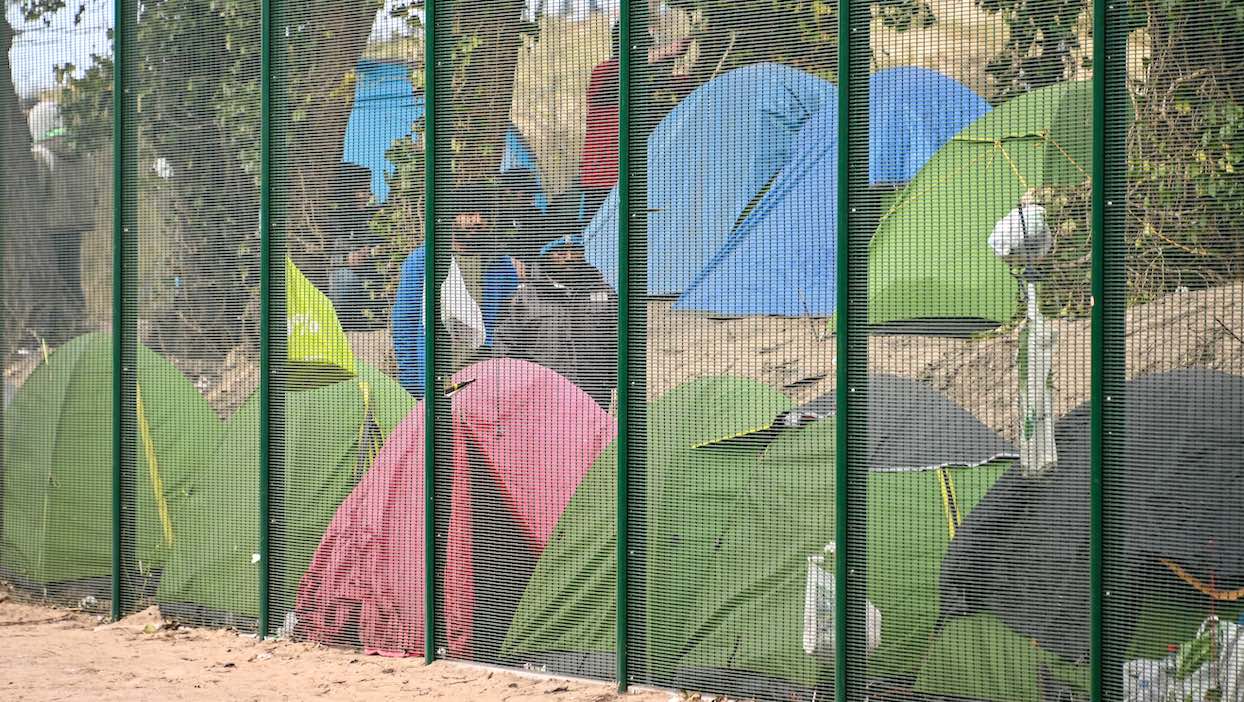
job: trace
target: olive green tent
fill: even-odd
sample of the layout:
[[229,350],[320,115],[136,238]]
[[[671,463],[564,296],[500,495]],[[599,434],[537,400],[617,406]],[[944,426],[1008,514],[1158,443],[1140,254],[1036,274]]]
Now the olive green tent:
[[[801,698],[833,678],[828,659],[803,651],[807,561],[834,540],[834,423],[831,417],[777,435],[773,440],[713,442],[768,423],[772,417],[792,408],[789,399],[762,384],[735,378],[709,378],[678,387],[649,406],[648,467],[641,482],[646,493],[641,542],[635,546],[647,567],[634,587],[642,604],[643,659],[634,664],[660,684],[767,698]],[[979,467],[939,470],[870,471],[868,514],[869,599],[882,614],[881,640],[868,668],[874,677],[913,677],[935,626],[938,569],[951,535],[941,481],[950,478],[958,511],[968,512],[1004,469],[992,462]],[[561,668],[564,672],[601,674],[614,648],[614,451],[606,451],[579,486],[539,562],[512,623],[503,651],[511,660]],[[914,436],[934,431],[941,414],[926,414],[929,425],[909,426],[912,416],[893,412]]]
[[[3,540],[0,544],[0,573],[19,584],[53,596],[107,596],[111,569],[112,423],[112,342],[108,334],[94,332],[75,339],[56,350],[28,377],[4,413]],[[170,550],[186,537],[182,509],[199,459],[214,443],[220,424],[198,391],[173,365],[141,345],[138,349],[136,432],[136,524],[135,567],[142,571],[131,576],[150,575],[163,566]]]
[[930,318],[986,320],[999,323],[1010,321],[1017,311],[1018,285],[1008,268],[986,244],[994,225],[1016,206],[1027,192],[1044,188],[1074,186],[1085,182],[1091,172],[1091,85],[1085,81],[1058,84],[1029,92],[1002,104],[951,139],[925,165],[892,205],[886,209],[870,246],[869,298],[870,321],[875,324]]
[[[274,576],[273,610],[285,604],[292,609],[294,591],[333,514],[367,468],[387,433],[414,408],[415,401],[394,380],[359,361],[356,378],[317,388],[288,393],[285,397],[285,421],[272,428],[284,445],[285,462],[273,482],[285,488],[275,493],[284,506],[275,513],[272,531],[273,563],[279,565]],[[177,543],[157,590],[157,601],[166,613],[193,622],[253,626],[258,611],[259,407],[253,396],[227,422],[185,508],[186,534]]]

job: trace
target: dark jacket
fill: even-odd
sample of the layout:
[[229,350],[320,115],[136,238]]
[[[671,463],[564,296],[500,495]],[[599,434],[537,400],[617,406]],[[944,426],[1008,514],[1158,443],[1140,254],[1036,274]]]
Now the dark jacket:
[[583,390],[604,409],[609,410],[612,391],[616,383],[616,296],[600,274],[585,264],[582,270],[562,281],[548,274],[549,266],[538,264],[529,267],[529,273],[501,314],[493,335],[493,346],[495,354],[531,361],[557,372]]

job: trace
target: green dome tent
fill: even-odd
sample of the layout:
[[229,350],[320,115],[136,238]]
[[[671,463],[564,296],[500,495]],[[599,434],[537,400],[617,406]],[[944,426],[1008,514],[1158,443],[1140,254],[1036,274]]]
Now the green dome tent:
[[[108,596],[111,567],[112,421],[112,341],[108,334],[94,333],[76,338],[55,351],[28,378],[5,411],[3,539],[0,543],[0,573],[16,583],[54,597]],[[136,561],[144,576],[162,568],[171,549],[187,536],[182,510],[197,461],[212,445],[220,426],[215,414],[193,385],[170,363],[145,347],[138,347],[136,440],[137,521]]]
[[869,301],[871,322],[875,324],[926,318],[986,320],[1002,324],[1011,320],[1018,310],[1018,284],[1005,263],[992,252],[986,241],[994,226],[1032,189],[1074,186],[1085,182],[1091,172],[1091,84],[1086,80],[1043,87],[1010,100],[970,125],[937,151],[884,214],[870,245]]
[[[384,438],[414,407],[415,401],[394,380],[359,361],[356,378],[313,389],[287,393],[285,397],[283,522],[273,525],[273,562],[282,565],[273,590],[274,609],[287,605],[292,609],[294,592],[327,525],[339,505],[366,470]],[[157,590],[157,601],[165,612],[188,621],[253,627],[258,612],[258,567],[253,558],[258,550],[258,477],[259,421],[257,400],[253,396],[226,423],[205,471],[184,509],[189,528],[174,550]]]
[[[834,540],[834,422],[829,417],[762,441],[745,439],[791,408],[790,400],[762,384],[735,378],[708,378],[679,386],[649,407],[646,531],[637,549],[646,555],[645,577],[634,585],[645,608],[643,660],[636,665],[661,684],[747,696],[805,699],[808,691],[833,680],[828,660],[804,652],[805,590],[809,559]],[[869,662],[869,675],[876,677],[914,677],[936,621],[938,569],[950,539],[941,481],[951,475],[955,508],[966,514],[1004,470],[990,445],[969,468],[880,471],[870,456],[868,531],[869,599],[882,613],[879,645]],[[517,611],[503,651],[510,658],[580,674],[608,672],[614,645],[614,487],[616,454],[610,448],[584,478],[539,563]],[[905,414],[880,407],[888,398],[909,397],[908,381],[881,376],[870,382],[894,389],[869,400],[877,421],[869,433],[893,431],[898,442],[912,447],[914,437],[935,435],[938,425],[962,411],[943,397],[940,411]],[[975,436],[997,437],[977,421]],[[741,436],[741,440],[722,442],[715,437]],[[933,456],[931,466],[945,461]]]

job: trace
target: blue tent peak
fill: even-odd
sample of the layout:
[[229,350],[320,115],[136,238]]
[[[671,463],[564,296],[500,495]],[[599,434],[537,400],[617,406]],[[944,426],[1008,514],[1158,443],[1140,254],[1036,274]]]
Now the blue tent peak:
[[[770,62],[734,69],[696,88],[660,122],[648,139],[648,184],[647,189],[649,262],[648,290],[653,295],[674,295],[681,293],[726,239],[750,201],[770,181],[787,160],[798,129],[836,93],[831,83],[794,68]],[[616,285],[617,201],[616,192],[610,195],[584,233],[588,260]]]
[[[828,100],[799,132],[787,163],[753,207],[677,300],[674,308],[733,315],[830,316],[836,307],[838,109],[836,100]],[[956,81],[928,68],[906,67],[880,71],[870,78],[869,179],[874,187],[906,183],[953,136],[989,111],[988,103]]]

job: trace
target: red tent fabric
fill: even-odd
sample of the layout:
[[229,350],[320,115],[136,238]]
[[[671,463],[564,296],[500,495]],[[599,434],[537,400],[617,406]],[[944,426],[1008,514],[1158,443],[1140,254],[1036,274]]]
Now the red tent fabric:
[[[468,367],[453,377],[454,384],[469,383],[453,394],[448,539],[444,580],[439,584],[450,656],[471,656],[475,590],[473,556],[471,456],[481,457],[487,477],[492,481],[522,534],[510,536],[537,556],[545,547],[561,514],[584,474],[616,434],[615,421],[581,390],[551,370],[515,359],[493,359]],[[424,572],[423,407],[421,402],[390,436],[372,467],[336,512],[299,587],[296,605],[296,633],[306,639],[328,643],[350,642],[355,635],[366,652],[392,656],[422,655],[424,608],[422,593]]]

